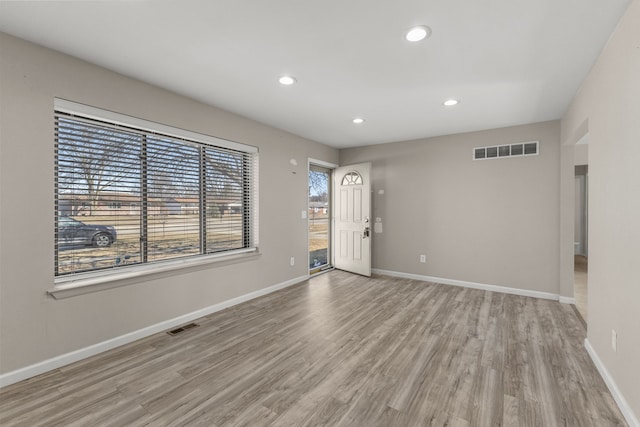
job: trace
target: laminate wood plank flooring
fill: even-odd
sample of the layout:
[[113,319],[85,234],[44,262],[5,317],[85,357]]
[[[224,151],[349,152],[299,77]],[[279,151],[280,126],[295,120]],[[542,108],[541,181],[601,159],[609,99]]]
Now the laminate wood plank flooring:
[[584,348],[585,329],[571,307],[558,302],[383,276],[368,278],[334,270],[299,284],[196,320],[200,326],[177,335],[157,334],[0,390],[0,425],[7,426],[382,426],[626,426],[624,419]]

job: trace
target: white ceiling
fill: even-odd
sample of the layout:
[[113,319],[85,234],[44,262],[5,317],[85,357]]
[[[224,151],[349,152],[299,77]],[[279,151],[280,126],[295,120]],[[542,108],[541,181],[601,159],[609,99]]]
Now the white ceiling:
[[[562,116],[630,0],[222,0],[118,1],[0,1],[0,30],[290,132],[337,148],[412,139],[556,119]],[[409,44],[404,38],[405,30],[419,23],[433,28],[431,39]],[[297,85],[282,87],[276,80],[285,73],[297,77]],[[444,107],[441,102],[452,97],[461,101],[457,107]],[[351,121],[356,115],[365,118],[365,124],[355,126]]]

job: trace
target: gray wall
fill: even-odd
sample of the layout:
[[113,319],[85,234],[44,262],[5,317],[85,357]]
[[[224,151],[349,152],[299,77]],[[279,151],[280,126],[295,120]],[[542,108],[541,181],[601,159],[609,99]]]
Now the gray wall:
[[[299,213],[306,209],[307,186],[306,163],[308,157],[338,163],[338,151],[137,81],[98,67],[0,33],[0,195],[0,373],[5,373],[236,297],[307,274],[306,222]],[[257,146],[260,150],[260,249],[262,254],[257,260],[231,265],[182,271],[127,286],[55,301],[45,292],[53,286],[54,145],[53,130],[53,108],[54,96],[177,127]],[[295,157],[299,164],[296,175],[288,161]],[[297,260],[295,267],[288,266],[291,255]]]
[[[340,165],[372,161],[373,215],[382,219],[383,233],[373,234],[373,268],[558,294],[559,164],[560,125],[557,121],[507,128],[342,150],[340,154]],[[540,156],[472,161],[472,147],[513,143],[540,140]],[[426,254],[427,264],[419,263],[419,254]]]
[[[562,220],[561,249],[563,288],[571,281],[572,264],[568,260],[572,258],[574,169],[575,143],[588,133],[589,145],[588,247],[589,251],[588,315],[588,340],[635,414],[640,418],[640,270],[637,265],[640,252],[640,176],[638,172],[640,159],[640,50],[640,0],[634,0],[575,97],[562,122]],[[618,333],[618,351],[614,352],[611,345],[611,330]]]

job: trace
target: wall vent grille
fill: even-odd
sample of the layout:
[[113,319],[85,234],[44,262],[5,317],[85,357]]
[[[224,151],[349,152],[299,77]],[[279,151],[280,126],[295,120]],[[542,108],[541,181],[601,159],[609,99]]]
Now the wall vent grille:
[[190,323],[185,325],[167,332],[169,335],[173,336],[192,328],[199,326],[198,324],[194,323]]
[[473,148],[473,160],[486,160],[513,157],[533,156],[539,154],[539,140],[519,143]]

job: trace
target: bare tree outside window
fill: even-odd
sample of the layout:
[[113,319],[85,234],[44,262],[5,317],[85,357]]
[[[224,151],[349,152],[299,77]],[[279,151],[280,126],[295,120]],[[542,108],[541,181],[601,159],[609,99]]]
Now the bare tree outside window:
[[136,190],[139,183],[139,170],[129,167],[130,163],[136,162],[140,155],[140,145],[141,137],[135,134],[87,124],[71,120],[59,119],[57,138],[58,193],[74,196],[83,201],[80,210],[91,216],[96,208],[102,192],[109,190],[113,191],[119,187],[125,187],[128,191]]

